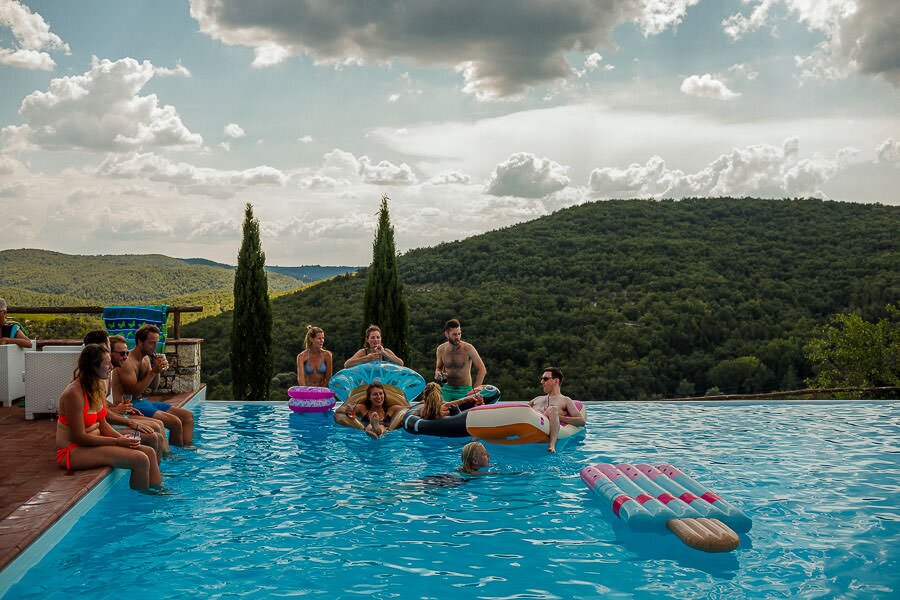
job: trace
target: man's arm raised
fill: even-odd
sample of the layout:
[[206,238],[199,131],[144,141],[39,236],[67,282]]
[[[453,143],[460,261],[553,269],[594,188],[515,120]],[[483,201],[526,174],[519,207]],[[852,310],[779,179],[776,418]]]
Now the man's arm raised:
[[119,383],[124,394],[130,394],[136,396],[140,396],[146,388],[153,380],[159,372],[160,365],[158,361],[150,365],[150,360],[144,357],[149,367],[144,377],[138,380],[138,368],[131,360],[117,369]]

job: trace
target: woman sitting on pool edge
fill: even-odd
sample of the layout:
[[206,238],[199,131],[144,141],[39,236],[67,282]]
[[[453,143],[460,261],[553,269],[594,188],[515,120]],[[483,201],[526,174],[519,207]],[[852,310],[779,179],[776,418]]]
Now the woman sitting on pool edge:
[[[384,410],[384,402],[386,398],[384,387],[379,383],[372,383],[367,386],[365,399],[354,404],[346,402],[335,411],[335,417],[339,424],[361,429],[373,438],[378,439],[388,431],[395,428],[400,423],[394,424],[395,417],[403,412],[404,406],[396,405]],[[386,427],[383,422],[388,421],[391,426]],[[362,424],[364,419],[367,424]]]
[[384,361],[403,366],[405,362],[389,349],[382,346],[382,333],[379,326],[372,324],[366,329],[364,347],[359,350],[352,356],[344,362],[344,368],[348,368],[354,366],[367,362],[376,361]]
[[298,386],[306,386],[327,387],[333,372],[332,352],[324,349],[325,335],[322,328],[309,325],[307,329],[304,345],[305,349],[297,355],[296,365]]
[[106,422],[106,392],[105,381],[109,375],[112,365],[109,352],[101,345],[92,344],[85,347],[80,354],[73,381],[65,388],[59,400],[56,439],[56,456],[59,466],[69,471],[107,466],[131,469],[130,485],[132,489],[141,490],[161,486],[162,480],[155,451],[151,448],[140,444],[139,439],[122,436]]
[[471,403],[476,406],[484,403],[483,398],[478,394],[448,402],[443,402],[442,389],[439,383],[433,382],[429,382],[426,386],[422,396],[423,398],[423,405],[418,415],[423,419],[440,419],[450,415],[458,414],[461,410],[460,405]]

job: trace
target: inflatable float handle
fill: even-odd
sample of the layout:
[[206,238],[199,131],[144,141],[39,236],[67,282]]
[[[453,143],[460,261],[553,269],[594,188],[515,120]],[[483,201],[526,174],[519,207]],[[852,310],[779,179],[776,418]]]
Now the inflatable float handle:
[[674,533],[683,542],[690,547],[707,552],[726,552],[736,549],[739,544],[739,538],[736,532],[717,519],[705,518],[679,518],[670,520],[667,524],[668,529]]

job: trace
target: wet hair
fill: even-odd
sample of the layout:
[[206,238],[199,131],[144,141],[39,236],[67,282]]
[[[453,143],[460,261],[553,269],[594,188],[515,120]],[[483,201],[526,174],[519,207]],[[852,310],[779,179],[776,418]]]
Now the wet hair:
[[324,334],[324,330],[321,328],[316,326],[308,325],[307,327],[307,331],[304,342],[304,347],[307,351],[310,347],[313,339],[318,336],[319,332]]
[[368,349],[368,339],[370,335],[373,331],[377,331],[382,334],[381,328],[377,325],[371,323],[367,328],[365,332],[364,341],[364,347]]
[[[378,388],[384,392],[384,386],[380,383],[375,383],[369,384],[366,390],[366,395],[363,401],[367,409],[372,409],[371,400],[371,393],[373,389]],[[386,394],[385,392],[385,400],[386,398]]]
[[102,345],[106,344],[109,339],[108,331],[102,330],[95,330],[87,333],[83,338],[83,345],[98,344]]
[[562,384],[563,379],[563,375],[561,371],[558,367],[549,366],[544,368],[541,372],[549,372],[552,378],[558,379]]
[[136,342],[144,342],[148,338],[150,333],[160,334],[160,330],[157,326],[150,324],[143,324],[135,333],[135,338]]
[[426,386],[423,395],[423,405],[419,416],[424,419],[435,419],[440,417],[440,410],[443,405],[443,399],[440,385],[435,382],[429,382]]
[[477,468],[474,464],[477,456],[479,455],[479,449],[482,453],[487,451],[481,442],[473,441],[464,446],[461,453],[462,461],[462,470],[467,473],[473,473],[477,472]]
[[454,318],[447,321],[444,326],[444,331],[446,332],[452,329],[459,328],[461,327],[460,321]]
[[97,371],[105,357],[109,355],[109,351],[103,346],[99,344],[87,344],[79,355],[76,368],[73,374],[73,379],[78,381],[83,389],[88,395],[90,399],[90,408],[97,412],[104,405],[106,397],[105,380],[97,375]]

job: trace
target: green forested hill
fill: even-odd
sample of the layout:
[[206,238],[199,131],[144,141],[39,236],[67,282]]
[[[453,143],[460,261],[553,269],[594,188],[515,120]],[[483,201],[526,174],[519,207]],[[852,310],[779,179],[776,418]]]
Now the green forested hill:
[[[200,291],[232,288],[233,271],[222,267],[190,264],[183,260],[160,255],[70,255],[38,249],[0,250],[0,288],[11,289],[14,293],[29,292],[75,297],[101,304],[143,302],[148,303],[157,299],[194,293]],[[286,275],[269,273],[269,287],[274,290],[296,289],[303,283]],[[12,304],[23,303],[11,294],[6,299]]]
[[[541,219],[456,242],[410,252],[400,258],[400,270],[411,304],[412,366],[430,378],[444,320],[453,316],[462,319],[464,338],[475,344],[488,366],[488,381],[499,386],[509,400],[536,395],[538,371],[547,364],[559,365],[568,376],[563,390],[580,399],[634,399],[703,393],[714,386],[724,392],[798,388],[811,371],[801,349],[815,328],[834,313],[855,310],[872,320],[886,304],[900,300],[900,208],[814,200],[690,199],[681,201],[610,201],[572,207]],[[364,270],[357,276],[341,277],[274,301],[277,390],[290,384],[307,322],[326,328],[327,346],[342,360],[360,346]],[[227,398],[229,378],[227,350],[230,314],[192,323],[189,334],[204,338],[204,379],[211,383],[210,398]]]

